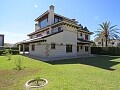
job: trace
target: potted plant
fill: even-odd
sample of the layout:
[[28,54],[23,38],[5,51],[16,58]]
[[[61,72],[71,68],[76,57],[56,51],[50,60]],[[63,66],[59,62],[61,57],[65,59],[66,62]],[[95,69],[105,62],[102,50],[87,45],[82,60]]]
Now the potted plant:
[[40,88],[46,85],[48,82],[46,79],[38,77],[35,78],[27,81],[25,85],[27,87],[25,88],[29,90],[35,88]]

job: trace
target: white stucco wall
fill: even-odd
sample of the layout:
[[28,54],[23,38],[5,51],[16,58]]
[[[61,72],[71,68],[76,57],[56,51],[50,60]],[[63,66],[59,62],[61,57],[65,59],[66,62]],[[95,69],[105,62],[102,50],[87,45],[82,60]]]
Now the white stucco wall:
[[[77,52],[77,55],[83,56],[84,55],[90,55],[91,50],[90,52],[90,46],[88,45],[84,45],[79,45],[79,52]],[[85,50],[85,46],[88,46],[89,47],[87,53]],[[81,47],[81,46],[82,46],[82,50]]]
[[45,45],[43,44],[39,45],[38,43],[34,43],[35,45],[35,51],[33,51],[31,50],[32,46],[32,44],[29,45],[29,54],[36,56],[39,56],[44,57],[45,55]]
[[[38,43],[35,43],[35,51],[31,51],[31,46],[32,45],[31,43],[29,47],[30,49],[30,50],[29,50],[31,55],[33,55],[43,57],[64,57],[71,56],[69,57],[80,55],[88,55],[89,53],[90,52],[85,52],[85,47],[84,45],[82,49],[78,49],[81,51],[77,52],[77,29],[72,27],[66,26],[64,26],[64,28],[63,32],[61,32],[57,34],[44,38],[44,39],[48,41],[46,42],[40,42],[42,43],[38,45]],[[72,52],[66,52],[66,44],[68,44],[72,45]],[[55,49],[51,49],[51,43],[55,43]]]
[[[48,41],[44,43],[41,43],[41,45],[38,45],[36,42],[35,47],[35,51],[31,51],[31,45],[33,44],[30,44],[30,54],[33,55],[47,57],[45,56],[51,57],[55,57],[70,56],[76,56],[77,54],[77,40],[76,36],[77,38],[77,33],[73,32],[70,31],[74,31],[76,30],[74,28],[70,28],[66,27],[68,28],[62,32],[59,33],[48,37],[46,38],[44,38]],[[66,52],[66,44],[71,44],[72,46],[72,52]],[[51,49],[51,43],[55,43],[56,44],[56,48],[55,49]],[[73,30],[69,31],[71,29]]]
[[44,39],[46,39],[48,44],[50,44],[54,42],[54,43],[59,44],[63,43],[63,32],[60,32],[60,33],[50,36],[46,38]]
[[[57,42],[55,43],[59,45],[56,45],[56,49],[54,50],[55,49],[51,50],[51,54],[49,55],[57,57],[62,56],[76,56],[77,54],[77,31],[76,33],[77,29],[72,27],[67,26],[63,26],[64,30],[63,28],[63,31],[59,37],[58,33],[56,36],[50,37],[49,36],[48,41],[52,41]],[[66,52],[66,44],[68,44],[72,45],[72,52]],[[63,43],[62,44],[62,45],[59,44]]]
[[[55,54],[56,56],[59,51],[59,55],[62,51],[62,48],[59,49],[60,44],[63,42],[63,32],[56,34],[48,37],[44,39],[48,41],[46,42],[40,42],[42,43],[38,45],[38,43],[35,43],[35,51],[32,51],[31,49],[32,45],[31,47],[32,44],[29,45],[29,54],[37,56],[45,57],[48,56],[52,57],[50,56],[55,56],[52,54],[57,53]],[[56,45],[56,49],[54,50],[51,49],[51,43],[55,43]]]
[[[88,41],[90,41],[90,35],[86,33],[83,32],[78,32],[78,38],[82,38],[85,39],[85,35],[88,35]],[[82,37],[80,34],[82,33]]]

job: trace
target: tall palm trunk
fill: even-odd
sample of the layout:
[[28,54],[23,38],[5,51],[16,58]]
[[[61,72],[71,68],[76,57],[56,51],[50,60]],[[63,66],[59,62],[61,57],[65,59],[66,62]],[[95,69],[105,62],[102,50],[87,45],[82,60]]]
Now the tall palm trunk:
[[102,48],[103,46],[103,38],[102,40]]
[[107,41],[108,37],[106,34],[105,39],[106,48],[108,45]]

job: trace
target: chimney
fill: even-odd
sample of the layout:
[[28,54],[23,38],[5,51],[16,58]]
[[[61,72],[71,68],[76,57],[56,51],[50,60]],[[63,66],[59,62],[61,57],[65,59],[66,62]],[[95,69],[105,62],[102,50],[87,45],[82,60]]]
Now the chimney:
[[52,4],[49,8],[49,12],[48,19],[49,25],[53,24],[54,22],[54,6]]
[[49,10],[53,10],[54,12],[54,6],[52,4],[49,8]]
[[41,28],[37,25],[39,24],[37,22],[35,25],[35,31],[36,31]]

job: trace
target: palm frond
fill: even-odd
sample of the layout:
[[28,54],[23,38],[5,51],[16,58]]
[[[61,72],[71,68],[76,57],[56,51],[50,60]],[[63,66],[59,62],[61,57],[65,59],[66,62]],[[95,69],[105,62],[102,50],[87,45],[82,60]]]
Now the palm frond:
[[117,26],[118,25],[113,25],[115,26],[112,26],[109,28],[110,30]]
[[120,29],[114,28],[118,25],[115,25],[111,26],[111,22],[109,20],[108,22],[106,21],[101,24],[99,24],[100,28],[98,29],[96,29],[98,30],[94,32],[96,32],[95,38],[97,35],[98,39],[100,39],[106,42],[106,47],[107,45],[107,41],[108,41],[112,39],[120,39]]
[[101,31],[93,31],[96,33],[101,33]]
[[103,30],[104,30],[104,26],[101,24],[99,24],[102,29]]
[[102,31],[104,29],[98,28],[100,29],[96,29]]
[[93,37],[99,36],[98,37],[102,34],[97,34]]

